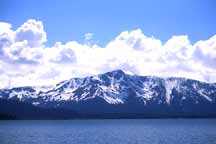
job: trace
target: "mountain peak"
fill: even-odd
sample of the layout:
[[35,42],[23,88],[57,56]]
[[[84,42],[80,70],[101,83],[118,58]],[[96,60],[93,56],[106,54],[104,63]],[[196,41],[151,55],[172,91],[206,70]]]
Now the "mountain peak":
[[123,70],[119,69],[115,70],[109,72],[104,73],[106,74],[125,74]]
[[115,78],[118,79],[125,76],[125,73],[121,70],[113,70],[115,71],[111,71],[103,74],[102,75]]

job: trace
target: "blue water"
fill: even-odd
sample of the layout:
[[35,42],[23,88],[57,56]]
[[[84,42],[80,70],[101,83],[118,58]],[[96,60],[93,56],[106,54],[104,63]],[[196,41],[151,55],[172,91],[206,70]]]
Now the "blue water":
[[45,120],[37,121],[39,120],[29,121],[0,121],[0,144],[216,144],[216,119],[148,119],[139,119],[137,120],[52,120]]

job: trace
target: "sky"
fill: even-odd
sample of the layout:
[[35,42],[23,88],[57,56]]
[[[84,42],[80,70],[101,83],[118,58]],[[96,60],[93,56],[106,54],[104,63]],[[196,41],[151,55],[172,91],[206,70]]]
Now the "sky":
[[12,23],[14,30],[29,19],[34,19],[42,21],[46,32],[48,36],[46,44],[50,46],[54,44],[57,41],[67,42],[73,40],[83,42],[84,34],[87,33],[94,33],[94,40],[99,44],[104,45],[113,39],[121,32],[127,30],[131,30],[139,28],[147,35],[156,37],[164,42],[174,35],[183,35],[187,34],[192,42],[203,39],[207,39],[215,34],[216,28],[216,20],[215,16],[216,12],[216,4],[215,0],[147,0],[102,0],[104,1],[98,0],[51,0],[53,1],[45,0],[1,0],[0,5],[1,9],[0,20],[5,22]]
[[48,1],[40,0],[0,0],[0,82],[1,80],[0,88],[17,86],[34,85],[50,85],[72,77],[80,77],[97,74],[117,69],[121,69],[128,73],[142,75],[153,75],[163,77],[173,76],[190,78],[208,82],[216,82],[216,17],[216,0],[163,0],[165,1],[153,0],[149,1],[141,0],[126,1],[120,0],[109,0],[105,1],[95,0],[88,1],[80,0],[63,1],[57,0]]

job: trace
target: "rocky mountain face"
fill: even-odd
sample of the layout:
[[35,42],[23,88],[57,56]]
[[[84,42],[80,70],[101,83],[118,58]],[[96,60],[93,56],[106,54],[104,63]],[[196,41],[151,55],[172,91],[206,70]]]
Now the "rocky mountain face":
[[129,75],[120,70],[109,72],[103,74],[81,78],[73,78],[69,80],[63,81],[52,87],[20,87],[8,89],[0,89],[0,100],[16,101],[32,105],[35,107],[46,109],[59,109],[72,110],[81,115],[97,115],[105,117],[143,117],[216,117],[216,83],[206,83],[184,78],[162,78],[150,76],[145,76]]

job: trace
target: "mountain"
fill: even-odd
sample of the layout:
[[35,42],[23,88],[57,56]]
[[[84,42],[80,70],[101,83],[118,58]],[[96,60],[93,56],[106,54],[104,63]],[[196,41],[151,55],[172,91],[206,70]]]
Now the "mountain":
[[75,118],[77,114],[77,113],[71,110],[61,109],[49,108],[45,108],[37,107],[31,104],[30,104],[15,100],[10,100],[0,99],[0,120],[3,119],[66,119]]
[[[74,112],[71,117],[79,117],[86,118],[84,117],[105,118],[146,118],[177,117],[216,117],[216,83],[207,83],[189,79],[172,77],[168,78],[162,78],[151,76],[146,76],[130,75],[125,73],[121,70],[118,70],[84,78],[73,78],[69,80],[63,81],[51,87],[19,87],[8,89],[0,89],[0,100],[5,100],[9,102],[14,101],[33,106],[33,107],[45,110],[49,109],[62,110],[61,112],[70,111]],[[14,106],[12,105],[8,107],[4,107],[4,109],[10,109]],[[2,105],[1,103],[0,108],[2,110]]]

